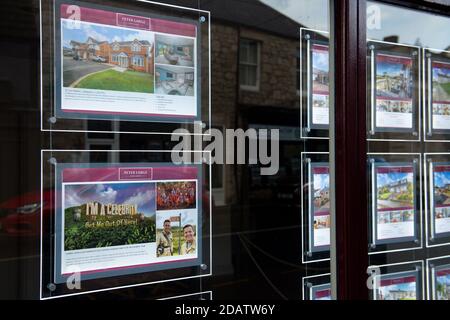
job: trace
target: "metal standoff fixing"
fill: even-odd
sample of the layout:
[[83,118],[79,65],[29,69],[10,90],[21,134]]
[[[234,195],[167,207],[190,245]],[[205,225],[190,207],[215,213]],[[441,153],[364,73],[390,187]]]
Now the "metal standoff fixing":
[[52,157],[49,159],[48,158],[48,162],[53,165],[56,165],[57,163],[57,162],[56,158]]
[[49,123],[54,124],[58,121],[57,120],[56,117],[50,117],[48,120]]
[[53,283],[49,283],[47,286],[48,290],[52,292],[56,290],[56,285]]
[[206,17],[202,16],[201,15],[199,19],[200,23],[204,23],[206,21]]
[[201,264],[200,266],[201,270],[205,270],[209,267],[205,264]]

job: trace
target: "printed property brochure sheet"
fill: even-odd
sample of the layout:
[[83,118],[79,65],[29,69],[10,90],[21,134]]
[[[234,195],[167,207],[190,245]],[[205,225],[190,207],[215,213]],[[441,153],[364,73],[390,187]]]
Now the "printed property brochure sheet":
[[311,168],[312,172],[312,185],[310,197],[310,218],[312,221],[312,238],[313,244],[312,243],[313,251],[328,250],[330,243],[330,226],[331,222],[330,211],[330,197],[329,164],[312,164]]
[[375,167],[376,181],[376,187],[375,191],[376,201],[376,242],[395,242],[407,238],[415,238],[415,232],[415,171],[413,165],[380,165]]
[[433,278],[433,300],[450,300],[450,265],[443,265],[445,266],[440,266],[433,268],[433,273],[434,271]]
[[414,271],[409,272],[405,272],[393,274],[387,274],[378,276],[379,286],[376,287],[375,292],[375,300],[417,300],[419,291],[418,280],[419,279],[418,272]]
[[329,126],[329,51],[329,47],[325,45],[314,44],[312,47],[312,99],[312,122],[313,128],[317,126]]
[[66,164],[59,168],[59,200],[61,204],[56,221],[57,230],[55,267],[57,280],[63,280],[65,276],[80,271],[84,278],[169,269],[198,264],[201,233],[201,207],[199,194],[200,172],[197,166],[180,167],[176,166],[140,165],[100,165],[93,167]]
[[404,131],[413,131],[413,76],[412,71],[413,63],[413,59],[408,57],[377,53],[376,56],[376,79],[374,79],[376,88],[375,105],[375,111],[376,127],[382,129],[398,129]]
[[432,126],[433,130],[450,130],[450,63],[440,62],[436,61],[432,63]]
[[120,117],[150,121],[168,121],[195,120],[199,115],[197,99],[197,51],[198,29],[196,23],[188,23],[179,19],[156,16],[147,16],[145,12],[134,12],[107,7],[90,5],[82,2],[70,3],[59,1],[56,10],[56,94],[57,116],[67,118],[92,117],[110,119]]
[[446,236],[450,236],[450,162],[445,164],[433,164],[433,175],[432,202],[434,210],[433,215],[433,237]]

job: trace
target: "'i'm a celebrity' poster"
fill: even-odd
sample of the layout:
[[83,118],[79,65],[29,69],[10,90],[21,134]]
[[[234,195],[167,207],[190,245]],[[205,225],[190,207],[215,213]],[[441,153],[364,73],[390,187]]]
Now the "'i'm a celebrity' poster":
[[382,54],[377,54],[376,59],[376,107],[376,128],[408,130],[413,130],[413,82],[412,73],[413,59],[406,57]]
[[414,166],[403,166],[387,165],[376,167],[376,241],[381,242],[397,242],[402,239],[415,237],[415,203],[414,180]]
[[61,210],[57,217],[56,260],[56,278],[60,280],[71,273],[80,272],[85,278],[168,269],[198,264],[200,245],[198,241],[201,236],[199,218],[201,204],[198,195],[199,185],[199,169],[195,166],[190,167],[126,165],[86,167],[66,165],[60,169],[60,191]]
[[57,9],[56,44],[56,95],[57,115],[66,118],[102,118],[111,119],[119,117],[149,121],[159,121],[194,120],[199,115],[197,99],[197,25],[174,19],[167,19],[157,16],[143,16],[142,12],[119,11],[112,8],[89,5],[81,2],[67,3],[60,1]]
[[433,125],[433,129],[438,130],[450,130],[450,63],[434,62],[432,65],[432,82],[433,90],[432,88],[433,106],[432,104],[433,114],[432,121]]

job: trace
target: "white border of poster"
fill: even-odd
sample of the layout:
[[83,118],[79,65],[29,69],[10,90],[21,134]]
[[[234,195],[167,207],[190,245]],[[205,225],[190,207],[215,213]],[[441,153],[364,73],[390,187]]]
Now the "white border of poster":
[[[416,203],[417,216],[419,217],[419,233],[417,236],[419,242],[417,246],[405,248],[369,252],[369,255],[373,255],[377,254],[397,252],[416,250],[422,248],[424,244],[423,237],[423,203],[422,196],[419,196],[419,204]],[[422,195],[422,171],[422,155],[419,153],[368,153],[367,155],[369,160],[373,157],[374,156],[393,156],[400,157],[405,156],[406,159],[409,156],[415,156],[418,160],[416,164],[418,169],[417,173],[415,177],[415,182],[419,181],[419,193],[417,190],[417,183],[415,193],[417,195]],[[372,206],[369,210],[369,218],[373,219],[373,215],[374,209],[373,205],[373,200],[371,200]],[[372,174],[372,164],[370,161],[368,163],[370,171],[370,174]],[[394,242],[391,244],[401,244],[401,242]],[[370,187],[373,190],[373,181]],[[371,231],[373,234],[373,227]],[[389,243],[385,244],[389,246]],[[369,242],[369,247],[371,244]],[[370,179],[373,180],[373,177]],[[419,179],[416,178],[419,177]],[[375,209],[376,212],[376,206]]]
[[[447,246],[450,245],[450,240],[446,242],[442,243],[434,244],[430,244],[430,240],[432,229],[431,227],[433,224],[431,220],[432,213],[431,210],[435,205],[431,206],[431,201],[435,202],[434,201],[434,193],[432,187],[434,184],[434,175],[431,174],[434,173],[432,165],[433,161],[433,156],[449,156],[449,161],[445,162],[438,161],[438,163],[450,163],[450,153],[424,153],[424,163],[425,173],[424,177],[425,181],[425,226],[426,244],[426,248]],[[450,239],[450,236],[446,237],[446,238]]]
[[[377,128],[375,121],[376,121],[376,109],[374,103],[376,100],[376,90],[375,86],[376,78],[376,57],[375,50],[371,50],[369,46],[368,51],[370,50],[370,63],[369,66],[370,70],[368,79],[371,81],[370,87],[372,88],[369,93],[368,106],[368,119],[370,119],[370,123],[368,123],[367,138],[368,141],[420,141],[421,137],[421,116],[422,94],[421,85],[422,81],[421,48],[417,46],[396,43],[377,40],[368,39],[366,43],[374,43],[399,46],[400,47],[405,47],[417,50],[417,80],[416,89],[418,95],[416,101],[418,105],[415,109],[413,104],[412,121],[413,129],[415,125],[417,130],[410,135],[417,138],[411,139],[407,139],[395,138],[395,133],[396,134],[408,134],[409,132],[401,130],[397,130],[397,128],[385,129],[381,130]],[[394,138],[378,138],[372,137],[381,133],[394,135]],[[387,55],[383,51],[380,55]]]
[[[305,240],[309,242],[308,245],[311,249],[310,251],[312,255],[317,254],[324,253],[330,250],[313,250],[312,247],[310,231],[312,229],[308,223],[305,227],[305,215],[308,214],[308,222],[310,215],[310,208],[311,202],[309,198],[306,209],[304,205],[305,201],[305,195],[302,189],[301,196],[301,239],[302,253],[301,262],[304,264],[326,261],[330,261],[330,258],[320,258],[318,259],[313,257],[309,260],[305,259],[307,253],[305,244]],[[301,177],[301,186],[305,183],[309,183],[309,172],[306,174],[304,171],[304,161],[306,161],[308,155],[325,156],[329,156],[329,152],[301,152],[301,171],[300,169]],[[305,229],[306,227],[308,231],[309,239],[310,240],[306,240]],[[325,162],[317,162],[322,164]]]
[[[436,129],[442,131],[434,134],[432,112],[433,99],[432,86],[432,81],[429,80],[432,78],[432,70],[431,66],[432,62],[432,57],[428,56],[434,53],[445,53],[450,55],[450,51],[426,47],[423,50],[423,56],[422,67],[424,71],[423,74],[423,108],[423,114],[424,142],[450,142],[450,127],[447,129]],[[450,59],[446,59],[448,60],[442,63],[448,64],[450,63]],[[440,136],[436,139],[432,138],[437,135]]]

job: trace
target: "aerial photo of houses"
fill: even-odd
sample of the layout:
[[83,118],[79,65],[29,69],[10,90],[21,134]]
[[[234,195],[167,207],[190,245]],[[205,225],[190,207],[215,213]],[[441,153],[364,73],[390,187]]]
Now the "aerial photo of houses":
[[80,28],[72,28],[64,19],[62,25],[62,44],[63,86],[72,88],[106,90],[129,92],[154,93],[154,46],[153,33],[144,31],[132,30],[108,26],[100,26],[84,22],[80,22]]
[[438,63],[433,64],[433,102],[445,102],[450,103],[450,64]]
[[376,69],[376,92],[377,98],[388,99],[404,99],[408,100],[412,99],[413,82],[412,75],[412,63],[408,62],[408,60],[396,60],[395,58],[391,59],[380,54],[377,58]]

